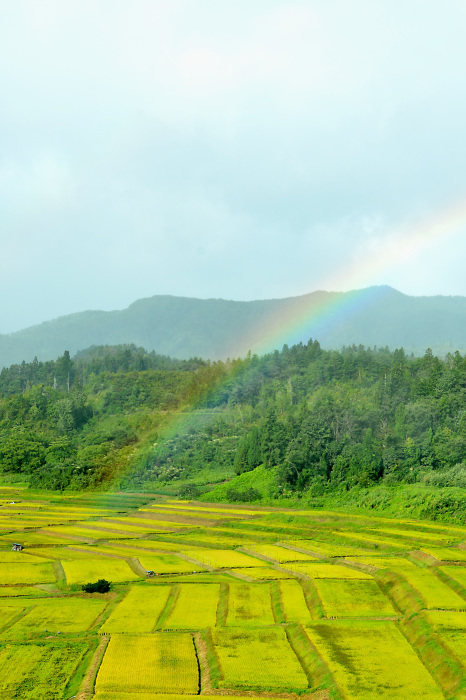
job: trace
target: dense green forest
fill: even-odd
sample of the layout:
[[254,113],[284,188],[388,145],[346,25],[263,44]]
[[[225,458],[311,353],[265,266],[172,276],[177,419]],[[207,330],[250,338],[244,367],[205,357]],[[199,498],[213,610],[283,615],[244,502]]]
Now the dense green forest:
[[357,487],[420,483],[443,487],[466,487],[466,358],[458,352],[439,359],[428,350],[421,359],[406,355],[404,351],[351,346],[338,351],[324,351],[315,340],[260,357],[252,356],[232,361],[175,360],[132,346],[94,347],[71,358],[68,352],[55,361],[24,363],[6,368],[0,374],[0,469],[11,479],[27,480],[33,488],[76,489],[114,486],[133,489],[169,489],[173,494],[200,495],[216,484],[261,467],[269,472],[267,494],[252,488],[237,490],[234,479],[228,496],[233,500],[303,496],[316,497]]

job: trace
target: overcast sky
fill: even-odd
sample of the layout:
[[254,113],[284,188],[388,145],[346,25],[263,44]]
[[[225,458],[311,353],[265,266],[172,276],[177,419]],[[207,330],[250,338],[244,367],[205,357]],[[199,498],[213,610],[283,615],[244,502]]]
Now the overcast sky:
[[[321,289],[337,290],[386,283],[410,295],[466,294],[466,213],[438,238],[421,234],[434,217],[442,219],[451,206],[466,206],[466,1],[460,0],[171,0],[0,0],[0,334],[75,311],[123,308],[138,298],[161,294],[246,300],[290,296]],[[403,254],[414,229],[418,237],[409,255]]]

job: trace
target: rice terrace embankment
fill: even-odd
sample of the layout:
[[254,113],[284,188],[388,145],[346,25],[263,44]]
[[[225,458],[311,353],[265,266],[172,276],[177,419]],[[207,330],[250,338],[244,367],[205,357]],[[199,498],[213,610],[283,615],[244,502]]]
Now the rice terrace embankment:
[[[150,494],[53,494],[12,487],[0,490],[0,689],[2,699],[48,700],[75,697],[81,700],[175,700],[180,696],[296,697],[361,700],[421,698],[465,698],[466,628],[466,527],[323,510],[295,510],[177,501]],[[112,582],[108,593],[84,593],[82,585],[102,579]],[[21,544],[22,551],[12,551],[12,544]]]

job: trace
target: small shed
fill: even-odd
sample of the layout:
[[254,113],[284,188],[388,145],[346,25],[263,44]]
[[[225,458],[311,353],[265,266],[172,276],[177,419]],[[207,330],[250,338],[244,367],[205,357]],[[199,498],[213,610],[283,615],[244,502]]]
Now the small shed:
[[24,546],[18,543],[14,543],[12,547],[12,551],[22,551]]

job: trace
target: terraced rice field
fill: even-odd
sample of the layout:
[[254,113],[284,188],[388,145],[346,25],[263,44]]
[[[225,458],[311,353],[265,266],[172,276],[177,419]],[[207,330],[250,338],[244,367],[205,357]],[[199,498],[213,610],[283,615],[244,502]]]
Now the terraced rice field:
[[228,608],[228,613],[226,623],[229,626],[254,626],[273,625],[275,621],[271,606],[270,587],[266,584],[262,585],[233,583],[229,585]]
[[97,691],[111,691],[119,693],[130,692],[143,692],[182,693],[197,694],[199,682],[198,666],[192,636],[185,633],[164,633],[156,635],[112,635],[97,676],[95,687]]
[[276,691],[284,687],[293,692],[303,691],[308,688],[308,680],[300,664],[289,643],[284,630],[280,628],[270,628],[259,630],[235,630],[215,629],[212,634],[213,646],[218,657],[221,673],[217,687],[243,690],[270,691]]
[[[14,531],[0,536],[0,699],[11,700],[61,700],[75,696],[84,700],[176,700],[204,696],[210,700],[234,694],[236,699],[296,694],[328,700],[408,700],[466,697],[466,549],[462,549],[466,528],[329,511],[269,511],[154,499],[145,505],[133,495],[113,495],[105,499],[105,509],[90,506],[92,498],[77,496],[63,498],[42,493],[36,502],[17,491],[2,524],[14,523]],[[102,578],[112,582],[111,592],[84,594],[81,585]],[[11,552],[12,541],[25,544],[24,552]]]
[[431,700],[441,700],[444,696],[405,638],[393,622],[345,620],[346,621],[319,622],[305,628],[310,639],[324,659],[345,697],[351,700],[378,700],[381,696],[392,700],[405,700],[409,698],[423,698]]
[[321,600],[325,615],[330,618],[337,617],[363,617],[396,616],[397,614],[392,604],[382,592],[375,581],[367,580],[343,580],[319,579],[314,582],[318,595]]
[[101,579],[117,582],[135,581],[141,578],[132,571],[126,562],[115,559],[102,558],[98,559],[84,559],[65,561],[61,562],[65,573],[67,583],[70,585],[75,584],[83,584]]

